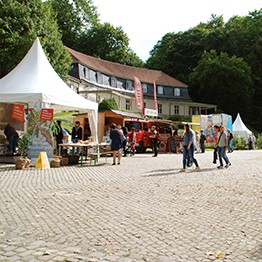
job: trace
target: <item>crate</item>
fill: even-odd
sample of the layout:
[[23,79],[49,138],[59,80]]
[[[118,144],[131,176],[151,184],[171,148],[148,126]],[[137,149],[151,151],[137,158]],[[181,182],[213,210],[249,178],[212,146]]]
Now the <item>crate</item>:
[[79,161],[79,155],[70,155],[69,158],[69,165],[77,165]]
[[71,156],[63,156],[62,159],[61,164],[60,162],[61,166],[68,166],[69,164],[69,157]]

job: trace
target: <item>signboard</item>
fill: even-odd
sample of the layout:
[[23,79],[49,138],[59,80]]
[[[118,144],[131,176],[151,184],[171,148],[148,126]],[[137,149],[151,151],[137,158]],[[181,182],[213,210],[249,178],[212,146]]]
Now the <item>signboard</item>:
[[144,111],[144,115],[150,116],[154,116],[157,117],[158,115],[158,111],[157,110],[145,108]]
[[46,152],[48,157],[48,158],[52,158],[53,152],[53,139],[52,132],[49,127],[50,123],[50,121],[44,120],[40,120],[41,111],[32,109],[28,115],[28,132],[30,136],[32,143],[33,144],[29,146],[28,153],[28,157],[32,159],[33,166],[35,164],[38,158],[40,152]]
[[12,115],[12,119],[16,120],[20,122],[25,122],[24,107],[24,105],[18,104],[14,104],[13,107]]
[[40,116],[40,120],[45,120],[49,121],[53,120],[54,112],[54,110],[50,108],[42,108],[41,111]]

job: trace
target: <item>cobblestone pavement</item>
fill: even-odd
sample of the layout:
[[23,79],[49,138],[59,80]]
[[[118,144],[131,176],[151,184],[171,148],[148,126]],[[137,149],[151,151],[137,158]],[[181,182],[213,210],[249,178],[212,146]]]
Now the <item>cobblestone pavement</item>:
[[45,170],[31,168],[26,170],[15,170],[13,165],[0,165],[0,261],[131,261],[207,261],[262,261],[262,151],[236,151],[228,155],[233,165],[226,169],[218,170],[212,162],[212,152],[196,155],[202,170],[196,172],[192,167],[185,173],[180,173],[182,155],[163,154],[154,159],[149,153],[123,158],[121,165],[112,166],[109,158],[106,164],[102,158],[97,166],[73,166],[56,168]]

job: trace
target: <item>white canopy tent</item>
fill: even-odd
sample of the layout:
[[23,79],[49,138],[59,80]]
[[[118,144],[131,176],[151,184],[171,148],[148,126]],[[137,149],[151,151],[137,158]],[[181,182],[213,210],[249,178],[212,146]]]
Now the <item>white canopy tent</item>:
[[31,48],[21,62],[7,75],[0,80],[0,102],[5,103],[16,103],[27,104],[31,107],[49,107],[58,110],[83,110],[88,112],[89,120],[92,135],[97,141],[97,136],[98,132],[97,128],[98,110],[98,104],[94,102],[90,101],[79,95],[72,90],[67,85],[57,74],[49,62],[43,50],[38,37]]
[[245,125],[242,120],[239,113],[238,114],[233,124],[233,134],[245,138],[246,142],[248,140],[248,136],[252,133]]

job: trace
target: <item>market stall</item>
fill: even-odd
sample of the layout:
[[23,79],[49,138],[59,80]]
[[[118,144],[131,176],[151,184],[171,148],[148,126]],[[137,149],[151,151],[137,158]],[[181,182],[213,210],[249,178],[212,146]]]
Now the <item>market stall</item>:
[[[45,108],[49,108],[55,111],[60,111],[79,110],[87,112],[89,116],[89,121],[91,128],[92,136],[97,140],[98,131],[97,127],[98,111],[97,113],[98,104],[88,100],[77,94],[70,88],[67,85],[57,74],[50,64],[43,50],[38,37],[31,48],[21,62],[7,75],[0,80],[0,103],[9,104],[16,104],[24,106],[25,110],[29,108],[39,110]],[[5,119],[0,119],[1,123],[5,122]]]

